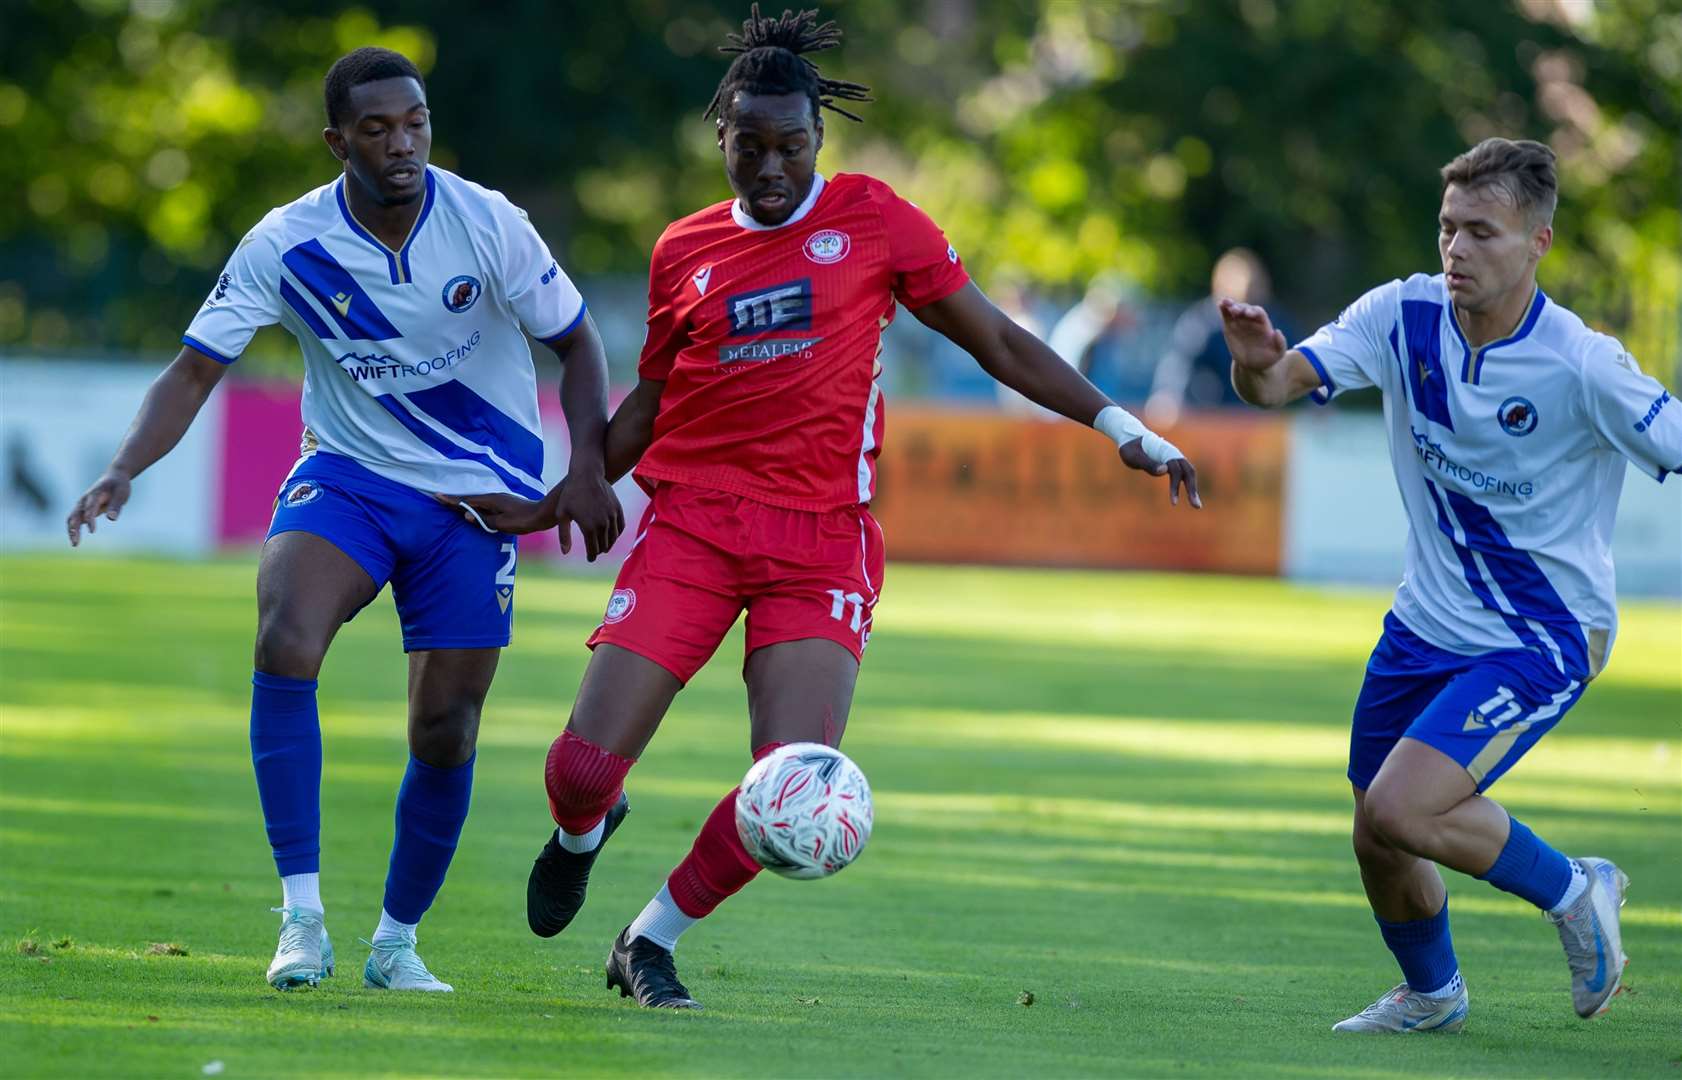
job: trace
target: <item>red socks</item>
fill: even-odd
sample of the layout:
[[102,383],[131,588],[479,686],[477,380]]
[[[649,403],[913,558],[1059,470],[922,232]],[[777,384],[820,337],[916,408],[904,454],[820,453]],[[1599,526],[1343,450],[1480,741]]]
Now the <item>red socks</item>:
[[586,834],[603,818],[620,796],[624,779],[635,760],[620,756],[566,730],[552,744],[546,760],[545,781],[552,817],[562,830],[574,835]]
[[[668,878],[667,887],[675,903],[688,917],[701,918],[711,913],[723,900],[739,891],[760,872],[761,867],[746,851],[736,831],[734,807],[739,788],[733,788],[715,807],[702,827],[690,851]],[[753,756],[756,762],[784,744],[773,742],[755,749]]]

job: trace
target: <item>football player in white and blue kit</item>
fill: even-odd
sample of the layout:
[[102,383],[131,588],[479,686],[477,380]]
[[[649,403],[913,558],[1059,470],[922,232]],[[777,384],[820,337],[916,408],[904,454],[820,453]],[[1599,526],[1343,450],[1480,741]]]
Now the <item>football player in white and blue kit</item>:
[[[175,445],[217,382],[261,327],[279,322],[298,340],[304,359],[302,456],[281,487],[260,562],[250,739],[261,806],[282,888],[280,941],[267,980],[279,990],[314,983],[334,970],[319,884],[321,741],[316,705],[317,673],[337,629],[390,583],[409,660],[408,768],[397,795],[395,835],[381,915],[363,977],[369,987],[449,992],[415,953],[417,925],[441,886],[468,810],[479,718],[501,651],[510,641],[516,561],[516,537],[472,524],[440,497],[498,491],[546,502],[558,517],[578,522],[591,558],[612,544],[624,521],[602,470],[607,371],[601,341],[580,295],[526,218],[507,198],[426,163],[432,136],[423,80],[412,62],[388,50],[363,48],[340,59],[325,77],[326,143],[343,165],[343,176],[268,214],[244,237],[183,339],[185,348],[154,384],[107,472],[81,499],[66,523],[73,546],[101,514],[115,521],[135,477]],[[562,401],[573,445],[569,473],[548,491],[529,333],[552,347],[563,363]]]
[[1341,1031],[1459,1031],[1467,1015],[1468,997],[1451,942],[1444,885],[1435,864],[1449,866],[1532,902],[1556,924],[1568,959],[1575,1010],[1586,1019],[1604,1010],[1620,986],[1623,963],[1619,913],[1628,879],[1610,860],[1565,857],[1482,793],[1563,717],[1606,663],[1618,627],[1610,540],[1627,459],[1656,480],[1682,469],[1682,407],[1611,338],[1592,330],[1536,287],[1536,265],[1550,248],[1557,191],[1554,153],[1541,143],[1488,139],[1444,167],[1439,243],[1443,272],[1382,284],[1292,350],[1258,307],[1226,301],[1221,306],[1236,388],[1247,401],[1270,408],[1309,394],[1322,403],[1351,388],[1381,389],[1393,467],[1409,522],[1405,572],[1355,706],[1348,776],[1355,792],[1354,845],[1369,902],[1405,981],[1362,1012],[1335,1025]]

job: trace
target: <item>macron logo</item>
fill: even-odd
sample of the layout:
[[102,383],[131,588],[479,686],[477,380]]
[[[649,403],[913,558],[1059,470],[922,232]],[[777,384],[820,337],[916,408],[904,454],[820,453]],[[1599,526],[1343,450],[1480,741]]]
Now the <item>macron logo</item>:
[[692,276],[692,280],[697,290],[698,296],[704,296],[709,284],[712,267],[709,265],[702,268]]

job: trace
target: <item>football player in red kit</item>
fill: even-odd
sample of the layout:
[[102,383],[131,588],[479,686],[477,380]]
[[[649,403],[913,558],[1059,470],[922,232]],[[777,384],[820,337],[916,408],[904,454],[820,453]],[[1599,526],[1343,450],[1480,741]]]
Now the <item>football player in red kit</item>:
[[[835,102],[868,100],[865,86],[825,79],[804,55],[837,45],[841,32],[809,11],[762,19],[756,7],[724,51],[738,53],[709,108],[734,197],[671,224],[655,246],[650,273],[648,330],[639,365],[640,382],[613,416],[605,441],[609,477],[631,469],[653,497],[608,603],[569,722],[547,755],[546,786],[555,823],[528,883],[528,919],[535,933],[549,937],[567,926],[581,906],[591,865],[628,810],[622,783],[680,689],[704,665],[743,610],[747,612],[745,677],[754,758],[792,741],[840,742],[883,579],[884,539],[869,511],[886,414],[878,385],[880,338],[900,305],[971,353],[991,375],[1042,405],[1112,437],[1126,466],[1169,478],[1170,500],[1200,506],[1192,465],[986,300],[933,220],[881,181],[865,175],[821,176],[815,169],[825,133],[820,107],[857,120]],[[715,806],[686,858],[614,944],[607,962],[608,985],[650,1007],[698,1008],[674,970],[677,937],[759,873],[734,830],[734,789]],[[469,500],[496,530],[523,531],[553,525],[553,496],[540,506],[503,496]]]

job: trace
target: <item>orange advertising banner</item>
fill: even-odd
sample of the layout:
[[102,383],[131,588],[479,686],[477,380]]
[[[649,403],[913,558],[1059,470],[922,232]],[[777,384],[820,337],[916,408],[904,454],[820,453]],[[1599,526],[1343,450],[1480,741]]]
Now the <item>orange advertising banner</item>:
[[1258,413],[1191,414],[1163,433],[1196,465],[1204,510],[1169,506],[1167,482],[1126,468],[1105,436],[1071,423],[915,406],[890,410],[873,509],[885,532],[889,558],[902,560],[1277,574],[1281,567],[1282,495],[1288,425],[1281,416]]

